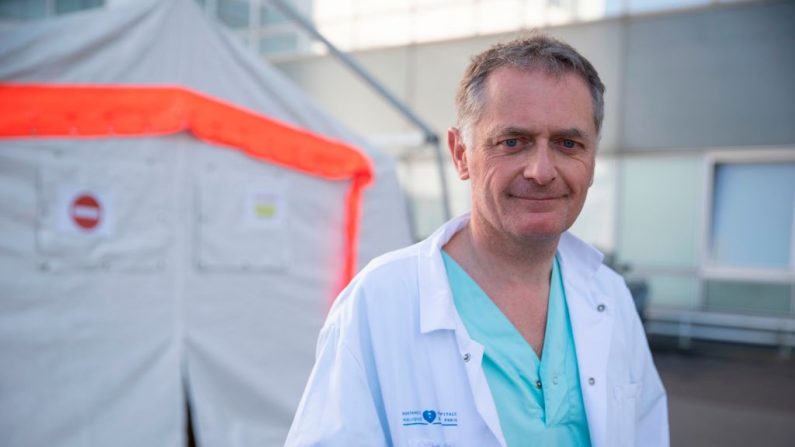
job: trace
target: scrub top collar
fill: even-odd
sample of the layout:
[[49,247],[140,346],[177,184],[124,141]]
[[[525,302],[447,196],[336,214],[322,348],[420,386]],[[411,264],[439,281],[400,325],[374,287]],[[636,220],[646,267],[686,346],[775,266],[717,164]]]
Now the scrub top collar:
[[[418,255],[418,264],[420,330],[422,334],[438,330],[461,330],[461,323],[454,304],[441,253],[442,247],[460,230],[468,224],[471,213],[466,213],[449,221],[434,232],[430,237],[420,244]],[[561,237],[558,248],[561,272],[567,293],[570,289],[580,289],[595,275],[601,264],[603,256],[600,252],[566,232]],[[596,299],[589,294],[582,294],[590,300]]]

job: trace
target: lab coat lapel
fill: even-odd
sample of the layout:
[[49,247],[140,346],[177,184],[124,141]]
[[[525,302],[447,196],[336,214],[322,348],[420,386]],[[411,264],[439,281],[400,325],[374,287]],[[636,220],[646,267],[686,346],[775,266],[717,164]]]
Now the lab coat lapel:
[[441,249],[454,234],[468,222],[469,215],[465,214],[450,221],[438,229],[427,239],[420,244],[418,252],[418,289],[420,305],[420,332],[423,334],[442,329],[454,330],[457,326],[456,313],[445,269],[441,255]]
[[484,351],[483,346],[471,339],[455,307],[446,272],[440,252],[445,243],[469,221],[469,213],[449,221],[421,244],[418,256],[418,275],[420,298],[420,333],[427,333],[438,330],[454,330],[458,349],[465,369],[476,409],[501,446],[505,446],[504,436],[501,429],[497,411],[484,371],[481,365]]
[[607,365],[613,327],[613,307],[609,297],[599,294],[592,286],[593,277],[601,264],[602,255],[597,251],[583,242],[566,233],[561,239],[559,250],[565,292],[575,343],[581,386],[591,438],[592,445],[598,447],[606,445],[607,405]]
[[484,351],[483,346],[471,339],[470,339],[462,322],[456,332],[460,351],[464,355],[469,355],[470,359],[465,366],[470,385],[470,389],[478,412],[502,447],[506,446],[504,435],[501,428],[495,402],[486,378],[482,363]]

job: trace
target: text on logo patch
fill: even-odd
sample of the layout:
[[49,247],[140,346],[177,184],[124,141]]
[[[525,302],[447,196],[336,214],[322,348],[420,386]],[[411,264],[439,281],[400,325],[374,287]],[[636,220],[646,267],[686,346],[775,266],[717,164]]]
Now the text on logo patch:
[[444,411],[429,409],[424,410],[419,410],[403,411],[401,414],[403,426],[420,425],[458,426],[457,412]]

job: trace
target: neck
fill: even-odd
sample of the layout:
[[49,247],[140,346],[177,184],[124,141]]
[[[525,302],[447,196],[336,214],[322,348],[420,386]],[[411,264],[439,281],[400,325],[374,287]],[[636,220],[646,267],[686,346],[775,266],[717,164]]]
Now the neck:
[[464,265],[468,271],[476,271],[507,284],[526,285],[548,284],[553,261],[560,236],[552,238],[522,239],[513,238],[491,227],[488,222],[477,219],[473,214],[468,225],[455,235],[445,247],[449,254]]

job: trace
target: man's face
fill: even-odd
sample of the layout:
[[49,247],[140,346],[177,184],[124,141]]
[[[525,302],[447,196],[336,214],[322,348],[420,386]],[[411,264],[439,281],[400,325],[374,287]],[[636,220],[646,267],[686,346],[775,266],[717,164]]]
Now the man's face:
[[526,71],[503,66],[491,73],[484,84],[483,107],[479,120],[471,124],[469,142],[454,128],[448,133],[448,143],[461,179],[470,179],[472,183],[472,218],[482,223],[487,230],[521,240],[555,239],[571,226],[580,212],[593,177],[596,145],[598,137],[593,118],[592,100],[586,82],[576,74],[568,73],[556,77],[541,70]]

